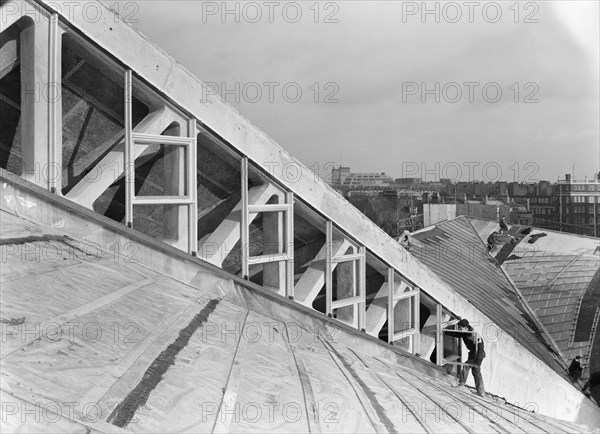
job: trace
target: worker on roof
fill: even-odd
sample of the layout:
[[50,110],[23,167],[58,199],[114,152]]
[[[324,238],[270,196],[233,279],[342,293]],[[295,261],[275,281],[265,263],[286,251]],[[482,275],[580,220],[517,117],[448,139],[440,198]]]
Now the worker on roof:
[[461,338],[469,351],[468,360],[463,364],[460,376],[458,386],[465,386],[469,372],[472,369],[473,376],[475,383],[477,394],[481,396],[485,396],[485,390],[480,368],[483,360],[486,355],[484,348],[484,344],[482,339],[469,323],[468,320],[463,318],[457,324],[458,330],[444,329],[444,332],[450,336]]
[[571,363],[568,369],[569,373],[572,379],[576,381],[580,379],[582,375],[583,369],[580,362],[581,357],[580,356],[576,356]]
[[499,235],[497,231],[494,231],[489,235],[487,239],[487,243],[488,251],[492,251],[498,241],[498,235]]
[[508,227],[506,221],[505,222],[505,217],[504,215],[500,218],[499,222],[500,230],[500,234],[502,234],[508,231]]
[[406,247],[410,247],[411,244],[410,239],[410,233],[408,230],[404,230],[404,231],[400,237],[399,240],[400,244]]

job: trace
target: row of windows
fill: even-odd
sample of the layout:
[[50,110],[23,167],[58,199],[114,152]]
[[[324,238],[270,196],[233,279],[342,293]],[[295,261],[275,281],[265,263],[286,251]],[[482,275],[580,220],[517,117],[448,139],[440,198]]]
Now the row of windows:
[[594,199],[594,196],[574,196],[570,197],[565,195],[564,199],[564,203],[571,203],[569,202],[576,203],[593,203],[598,201]]
[[587,212],[593,213],[594,211],[594,205],[600,212],[600,204],[595,204],[597,205],[591,204],[583,204],[579,206],[575,205],[574,206],[566,205],[567,204],[563,205],[563,209],[579,208],[586,209],[586,207],[589,211]]
[[[568,222],[575,223],[584,224],[594,224],[594,217],[592,216],[574,216],[564,222]],[[598,222],[600,222],[600,215],[597,219]]]
[[549,208],[531,207],[531,211],[533,214],[537,214],[550,215],[553,213],[553,209]]
[[[594,198],[598,196],[562,196],[562,203],[590,203],[599,202]],[[559,200],[556,196],[555,198],[549,197],[535,197],[530,199],[530,204],[552,204],[558,202]],[[520,198],[516,200],[520,203],[526,203],[526,199]]]
[[573,202],[576,203],[586,203],[584,202],[592,203],[594,202],[594,198],[591,196],[574,196],[573,198]]
[[572,184],[570,185],[564,185],[560,187],[562,191],[600,191],[600,187],[595,184]]

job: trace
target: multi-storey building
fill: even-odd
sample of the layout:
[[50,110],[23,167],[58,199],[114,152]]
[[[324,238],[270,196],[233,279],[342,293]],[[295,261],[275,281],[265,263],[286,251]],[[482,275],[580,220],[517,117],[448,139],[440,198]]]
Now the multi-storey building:
[[340,189],[349,188],[355,189],[369,187],[385,187],[390,185],[394,181],[392,177],[387,175],[383,172],[379,173],[350,173],[350,167],[346,167],[340,166],[340,167],[332,169],[332,172],[330,184],[332,187]]
[[593,236],[599,236],[598,227],[600,223],[600,173],[598,173],[595,179],[589,180],[576,180],[572,179],[571,175],[567,174],[564,180],[559,180],[556,186],[555,193],[557,200],[559,224],[559,230],[564,231]]

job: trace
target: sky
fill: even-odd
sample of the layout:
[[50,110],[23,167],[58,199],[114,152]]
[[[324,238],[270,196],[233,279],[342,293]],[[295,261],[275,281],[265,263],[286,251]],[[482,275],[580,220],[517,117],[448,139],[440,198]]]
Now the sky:
[[303,1],[218,2],[189,0],[122,2],[122,16],[223,98],[289,152],[323,178],[340,163],[356,172],[384,172],[395,177],[420,177],[431,182],[438,179],[523,182],[564,179],[565,173],[574,173],[576,179],[592,178],[600,166],[599,2],[513,2],[509,2]]

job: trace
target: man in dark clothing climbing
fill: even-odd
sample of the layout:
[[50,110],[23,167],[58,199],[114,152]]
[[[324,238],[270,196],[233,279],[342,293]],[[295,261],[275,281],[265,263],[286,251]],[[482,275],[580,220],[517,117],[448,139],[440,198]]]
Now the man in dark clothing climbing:
[[457,324],[458,330],[444,329],[445,333],[454,337],[461,338],[469,351],[468,359],[462,367],[461,374],[459,380],[459,386],[465,385],[469,372],[472,369],[475,384],[478,395],[485,396],[485,390],[480,367],[485,356],[484,346],[483,341],[469,324],[468,320],[463,318]]
[[498,233],[495,231],[489,235],[487,239],[487,243],[488,251],[492,251],[496,245],[498,241]]
[[579,360],[580,360],[581,356],[576,356],[571,363],[568,369],[569,373],[573,380],[577,381],[581,378],[583,370]]

